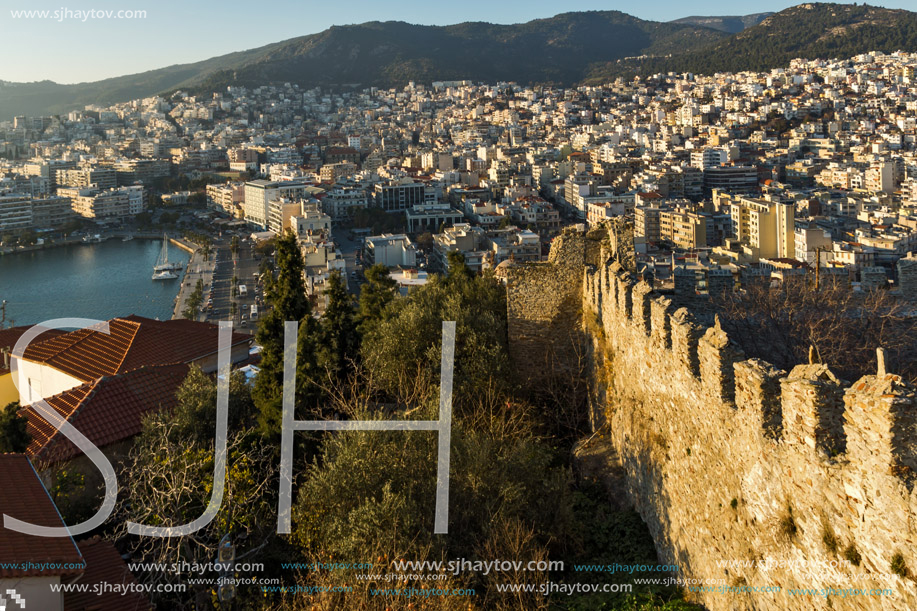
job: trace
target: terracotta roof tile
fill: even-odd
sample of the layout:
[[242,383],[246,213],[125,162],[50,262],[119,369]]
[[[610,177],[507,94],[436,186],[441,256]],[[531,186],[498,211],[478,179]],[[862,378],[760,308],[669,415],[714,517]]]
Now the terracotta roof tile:
[[[5,491],[0,496],[0,515],[7,515],[39,526],[60,527],[65,525],[54,504],[27,456],[23,454],[0,454],[0,490]],[[17,578],[54,575],[71,576],[83,573],[83,568],[33,569],[28,570],[3,568],[3,565],[26,563],[42,563],[83,565],[83,559],[72,537],[36,537],[4,528],[0,520],[0,578]]]
[[89,585],[89,592],[71,592],[64,595],[64,611],[148,611],[153,608],[149,599],[142,593],[134,591],[124,594],[110,591],[97,594],[91,591],[93,584],[136,584],[137,581],[114,546],[109,542],[96,537],[79,543],[79,549],[87,564],[85,572],[79,583]]
[[[19,326],[6,329],[0,330],[0,350],[7,348],[12,352],[16,343],[25,332],[31,328],[30,324],[29,326]],[[35,342],[42,341],[62,335],[66,331],[58,330],[47,330],[37,337]],[[10,370],[4,363],[2,356],[0,356],[0,376],[7,374]]]
[[[100,449],[141,433],[143,419],[147,414],[164,409],[173,409],[177,401],[175,392],[187,375],[190,366],[183,364],[144,367],[121,375],[99,379],[46,399],[49,405]],[[44,463],[54,463],[74,458],[82,453],[75,445],[41,416],[32,406],[20,410],[28,421],[28,430],[33,439],[27,450],[28,455]]]
[[[23,359],[42,363],[87,382],[106,376],[115,375],[149,365],[187,363],[218,352],[218,325],[187,320],[159,321],[133,315],[109,320],[109,334],[104,333],[98,328],[76,330],[42,342],[33,342],[25,351]],[[251,336],[234,332],[232,339],[233,346],[250,341]]]
[[105,334],[98,328],[80,329],[40,343],[34,342],[27,347],[24,353],[25,359],[46,364],[80,379],[87,381],[103,376],[116,373],[133,340],[139,329],[140,324],[120,319],[115,319],[109,323],[110,334]]

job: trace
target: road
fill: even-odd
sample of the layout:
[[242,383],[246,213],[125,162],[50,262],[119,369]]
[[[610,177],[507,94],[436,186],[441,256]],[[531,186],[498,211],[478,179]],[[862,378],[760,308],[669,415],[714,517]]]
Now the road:
[[[207,310],[207,319],[212,321],[221,320],[233,320],[235,327],[242,329],[252,329],[255,325],[251,325],[250,316],[251,306],[256,303],[261,311],[264,305],[261,282],[256,277],[259,271],[260,261],[250,240],[240,240],[238,252],[232,253],[230,238],[224,237],[214,243],[215,259],[212,290],[209,296],[212,300],[212,309]],[[236,278],[236,289],[233,295],[233,278]],[[246,286],[246,294],[242,295],[241,286]],[[237,304],[234,313],[232,303]]]
[[[180,298],[181,305],[176,308],[179,316],[184,307],[184,301],[200,277],[205,281],[204,304],[199,320],[214,322],[221,320],[232,320],[237,330],[253,332],[257,325],[252,323],[250,315],[252,304],[258,305],[259,313],[264,313],[263,286],[258,278],[261,259],[254,249],[254,242],[240,238],[238,253],[233,253],[231,247],[231,236],[227,235],[214,240],[210,259],[203,263],[198,255],[189,267],[190,271],[183,281],[189,285]],[[358,296],[363,279],[363,269],[359,255],[363,242],[359,239],[349,239],[347,230],[337,229],[332,236],[346,262],[348,291]],[[241,286],[246,286],[246,295],[241,295]],[[212,306],[206,306],[209,298]],[[232,278],[236,278],[235,289]]]
[[332,229],[332,238],[336,244],[338,249],[345,261],[346,265],[347,283],[349,292],[357,296],[360,291],[360,285],[364,282],[362,260],[357,256],[362,250],[363,243],[361,239],[352,240],[348,238],[349,230],[337,227]]

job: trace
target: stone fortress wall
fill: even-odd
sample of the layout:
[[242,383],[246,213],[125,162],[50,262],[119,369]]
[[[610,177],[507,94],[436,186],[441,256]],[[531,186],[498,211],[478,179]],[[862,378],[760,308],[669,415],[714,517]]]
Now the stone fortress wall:
[[[559,251],[578,254],[575,261],[556,256],[548,263],[512,267],[507,273],[510,348],[535,364],[544,350],[543,341],[531,336],[540,329],[558,330],[573,321],[568,295],[581,295],[581,324],[595,360],[595,395],[627,477],[627,494],[650,528],[662,563],[680,565],[682,578],[709,580],[737,590],[780,586],[781,592],[710,592],[693,595],[709,609],[917,609],[917,491],[917,392],[899,377],[882,369],[849,385],[837,379],[826,365],[804,362],[786,373],[759,359],[747,359],[716,322],[707,328],[686,308],[681,308],[626,272],[605,247],[588,257],[582,239],[565,233]],[[893,589],[892,596],[846,595],[790,596],[789,588]],[[580,278],[572,279],[572,268],[579,268]]]

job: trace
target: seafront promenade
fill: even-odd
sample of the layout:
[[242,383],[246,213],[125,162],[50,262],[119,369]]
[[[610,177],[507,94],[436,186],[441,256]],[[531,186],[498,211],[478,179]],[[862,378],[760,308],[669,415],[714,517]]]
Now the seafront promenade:
[[[191,253],[191,257],[186,267],[184,275],[181,280],[181,286],[174,302],[172,319],[183,318],[182,314],[199,278],[204,281],[204,295],[208,294],[212,286],[215,261],[215,252],[211,252],[205,259],[198,245],[184,239],[170,238],[169,243]],[[194,320],[203,320],[203,315],[199,312]]]

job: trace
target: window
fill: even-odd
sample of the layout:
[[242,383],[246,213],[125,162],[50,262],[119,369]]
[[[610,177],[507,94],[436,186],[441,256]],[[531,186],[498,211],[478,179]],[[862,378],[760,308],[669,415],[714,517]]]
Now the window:
[[28,378],[29,389],[28,390],[28,401],[30,404],[35,402],[43,398],[41,391],[41,381],[33,378]]

